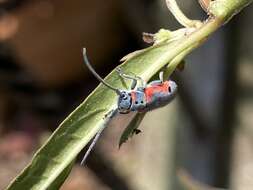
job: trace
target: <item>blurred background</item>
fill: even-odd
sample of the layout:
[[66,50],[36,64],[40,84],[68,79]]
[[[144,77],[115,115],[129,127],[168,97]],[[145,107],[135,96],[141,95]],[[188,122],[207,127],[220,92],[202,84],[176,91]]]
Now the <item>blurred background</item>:
[[[141,125],[142,132],[118,149],[118,141],[121,133],[133,115],[118,116],[112,121],[89,158],[86,167],[80,167],[78,162],[60,190],[145,190],[174,190],[187,189],[194,184],[200,188],[217,187],[241,190],[249,190],[253,188],[253,60],[253,21],[253,7],[249,6],[216,33],[200,48],[187,57],[184,71],[174,73],[173,78],[179,85],[179,93],[175,101],[166,107],[147,114]],[[89,1],[79,0],[72,1],[64,0],[0,0],[0,189],[4,189],[17,174],[24,168],[35,152],[70,112],[81,103],[90,92],[97,86],[98,82],[83,65],[81,52],[83,47],[87,47],[90,60],[98,72],[104,77],[119,63],[120,58],[128,53],[148,46],[142,40],[141,32],[155,33],[161,28],[174,30],[180,27],[174,18],[167,9],[164,0],[108,0],[104,3],[98,0]],[[206,15],[196,0],[186,1],[181,0],[177,2],[189,17],[204,20]]]

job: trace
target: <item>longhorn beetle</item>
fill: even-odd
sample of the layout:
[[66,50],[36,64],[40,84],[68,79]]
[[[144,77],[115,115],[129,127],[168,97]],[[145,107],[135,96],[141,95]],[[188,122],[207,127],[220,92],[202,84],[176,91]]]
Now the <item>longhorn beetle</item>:
[[[145,112],[153,110],[164,106],[170,103],[175,96],[177,91],[177,86],[174,81],[170,80],[163,81],[163,72],[160,72],[159,75],[160,80],[156,80],[151,82],[147,84],[141,77],[137,76],[131,76],[124,73],[120,68],[116,68],[117,73],[124,79],[128,79],[132,80],[131,90],[126,90],[118,89],[112,86],[103,80],[96,72],[90,64],[88,60],[85,47],[83,49],[83,54],[84,62],[88,68],[97,79],[103,84],[107,87],[115,92],[118,96],[118,104],[117,111],[122,114],[126,114],[130,112]],[[91,151],[105,127],[102,127],[97,133],[88,149],[83,158],[80,165],[83,165],[87,157]],[[141,86],[137,87],[137,81],[140,81]]]

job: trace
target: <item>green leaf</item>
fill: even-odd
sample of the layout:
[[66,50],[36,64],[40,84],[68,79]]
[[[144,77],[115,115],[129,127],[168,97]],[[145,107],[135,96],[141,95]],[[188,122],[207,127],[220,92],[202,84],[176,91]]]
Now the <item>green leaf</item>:
[[[9,186],[7,190],[16,190],[23,189],[40,190],[49,188],[50,186],[62,172],[71,162],[96,133],[100,128],[107,124],[110,119],[110,115],[106,115],[117,108],[117,94],[103,85],[100,84],[86,99],[83,103],[74,110],[60,125],[45,144],[38,151],[34,156],[31,163],[24,170]],[[143,53],[123,63],[121,67],[124,72],[132,72],[142,77],[147,80],[149,78],[159,70],[159,68],[153,69],[157,62],[166,66],[167,60],[161,58],[162,55],[169,50],[170,44],[165,44],[163,45],[154,47],[149,49]],[[124,88],[118,75],[114,69],[106,78],[106,81],[116,87],[120,88]],[[125,82],[130,86],[130,80]],[[147,70],[149,74],[147,76]]]
[[60,189],[60,188],[66,179],[69,175],[75,162],[75,160],[73,160],[61,173],[54,181],[47,189],[48,190],[55,190]]
[[134,131],[135,130],[138,128],[144,117],[146,113],[137,113],[125,129],[122,134],[119,141],[119,149],[123,143],[124,143],[131,137],[135,134]]

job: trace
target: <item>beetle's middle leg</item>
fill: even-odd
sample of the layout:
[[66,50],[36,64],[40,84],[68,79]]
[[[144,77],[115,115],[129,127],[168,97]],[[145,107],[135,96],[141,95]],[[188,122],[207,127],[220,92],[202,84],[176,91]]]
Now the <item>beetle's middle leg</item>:
[[117,73],[118,71],[119,76],[125,79],[129,79],[132,80],[131,89],[133,90],[137,85],[137,81],[140,81],[141,82],[141,86],[145,88],[146,87],[146,83],[141,77],[137,76],[132,76],[124,73],[120,68],[116,68]]

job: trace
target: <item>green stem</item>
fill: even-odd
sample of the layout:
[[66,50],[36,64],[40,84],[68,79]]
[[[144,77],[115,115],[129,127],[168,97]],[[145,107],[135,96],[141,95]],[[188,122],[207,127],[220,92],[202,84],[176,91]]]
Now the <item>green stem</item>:
[[[156,64],[154,64],[153,68],[154,69],[145,71],[142,76],[144,79],[148,79],[155,73],[156,73],[162,68],[169,63],[177,56],[184,51],[190,52],[191,51],[200,45],[208,36],[219,28],[223,23],[222,21],[221,23],[221,19],[211,18],[210,19],[194,32],[187,36],[177,41],[173,44],[173,48],[170,47],[169,51],[163,54],[159,59]],[[198,45],[193,45],[196,44]]]
[[194,44],[175,57],[175,58],[170,61],[172,62],[170,62],[165,70],[164,74],[164,78],[167,79],[173,72],[181,62],[182,62],[186,55],[187,55],[194,49],[199,46],[199,43],[195,43],[197,44]]
[[[212,15],[202,26],[196,29],[196,31],[176,42],[175,47],[161,57],[159,63],[161,64],[156,64],[153,71],[157,72],[166,64],[170,63],[174,59],[172,67],[175,69],[179,63],[177,59],[181,59],[194,49],[198,47],[208,36],[214,32],[221,26],[229,20],[243,8],[250,4],[253,0],[218,0],[210,2],[209,10]],[[148,72],[143,75],[147,78],[153,74]]]
[[253,2],[253,0],[214,0],[216,1],[211,1],[209,6],[208,8],[208,12],[212,15],[219,19],[223,20],[224,24],[242,9],[248,5]]
[[168,8],[174,16],[179,23],[185,27],[190,28],[194,28],[200,26],[202,23],[200,21],[196,20],[192,20],[185,16],[183,12],[180,9],[177,4],[175,0],[166,0],[166,3]]
[[[250,4],[253,0],[217,0],[210,3],[209,11],[213,13],[206,22],[204,22],[202,26],[198,28],[194,32],[175,42],[174,48],[169,51],[159,58],[159,60],[154,66],[151,74],[150,70],[144,73],[143,77],[148,79],[152,76],[154,72],[157,72],[167,64],[171,62],[177,56],[182,53],[185,57],[186,53],[183,51],[189,52],[198,47],[208,36],[214,32],[221,26],[225,23],[241,10],[244,7]],[[174,60],[173,66],[174,70],[178,64]],[[182,59],[182,54],[181,57]]]

